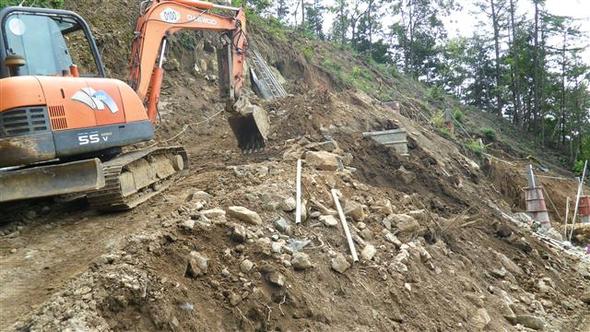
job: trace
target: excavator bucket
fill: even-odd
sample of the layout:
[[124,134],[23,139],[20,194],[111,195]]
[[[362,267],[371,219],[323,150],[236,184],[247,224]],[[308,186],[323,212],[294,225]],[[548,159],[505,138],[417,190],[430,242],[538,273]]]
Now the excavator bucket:
[[268,136],[270,126],[267,112],[262,108],[256,105],[252,105],[245,97],[241,97],[233,106],[232,114],[229,116],[228,121],[237,140],[239,148],[243,151],[247,153],[255,152],[264,149]]

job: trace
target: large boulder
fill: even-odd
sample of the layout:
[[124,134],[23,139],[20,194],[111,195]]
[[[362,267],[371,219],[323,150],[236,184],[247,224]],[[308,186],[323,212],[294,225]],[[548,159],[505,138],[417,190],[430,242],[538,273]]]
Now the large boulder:
[[308,151],[305,155],[305,159],[307,164],[319,170],[334,171],[338,170],[340,164],[338,155],[325,151]]
[[229,216],[248,223],[254,225],[258,225],[262,224],[262,220],[259,214],[244,207],[238,206],[230,206],[227,210]]

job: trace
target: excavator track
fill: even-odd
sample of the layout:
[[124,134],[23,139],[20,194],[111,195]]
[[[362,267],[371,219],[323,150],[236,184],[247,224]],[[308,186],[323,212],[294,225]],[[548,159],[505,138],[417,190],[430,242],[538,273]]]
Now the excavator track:
[[188,155],[183,147],[169,147],[165,148],[152,148],[126,153],[102,164],[105,178],[105,186],[99,190],[88,193],[87,198],[91,208],[101,211],[122,211],[131,209],[148,200],[166,189],[180,176],[186,174],[189,164]]

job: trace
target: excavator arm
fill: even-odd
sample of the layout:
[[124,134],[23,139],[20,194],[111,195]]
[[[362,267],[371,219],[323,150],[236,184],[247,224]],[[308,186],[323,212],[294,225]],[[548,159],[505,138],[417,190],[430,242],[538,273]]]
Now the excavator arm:
[[[157,122],[157,108],[164,71],[162,67],[164,61],[167,44],[167,37],[181,30],[198,30],[218,32],[222,34],[223,47],[220,51],[219,59],[221,96],[225,98],[228,105],[227,109],[234,113],[228,118],[241,150],[255,150],[264,146],[268,129],[268,121],[265,111],[241,99],[244,82],[244,69],[247,45],[245,12],[241,8],[219,5],[203,1],[189,0],[153,0],[145,2],[136,26],[135,37],[132,46],[129,83],[143,101],[151,122]],[[232,13],[230,15],[217,14],[219,11]]]

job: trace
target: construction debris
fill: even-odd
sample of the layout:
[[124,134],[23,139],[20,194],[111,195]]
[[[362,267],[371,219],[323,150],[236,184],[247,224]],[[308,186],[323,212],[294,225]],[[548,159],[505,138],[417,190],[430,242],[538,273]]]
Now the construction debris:
[[363,132],[363,137],[371,138],[378,143],[389,147],[393,147],[400,155],[404,156],[408,156],[408,150],[407,131],[403,128],[395,129],[382,131],[368,132]]

